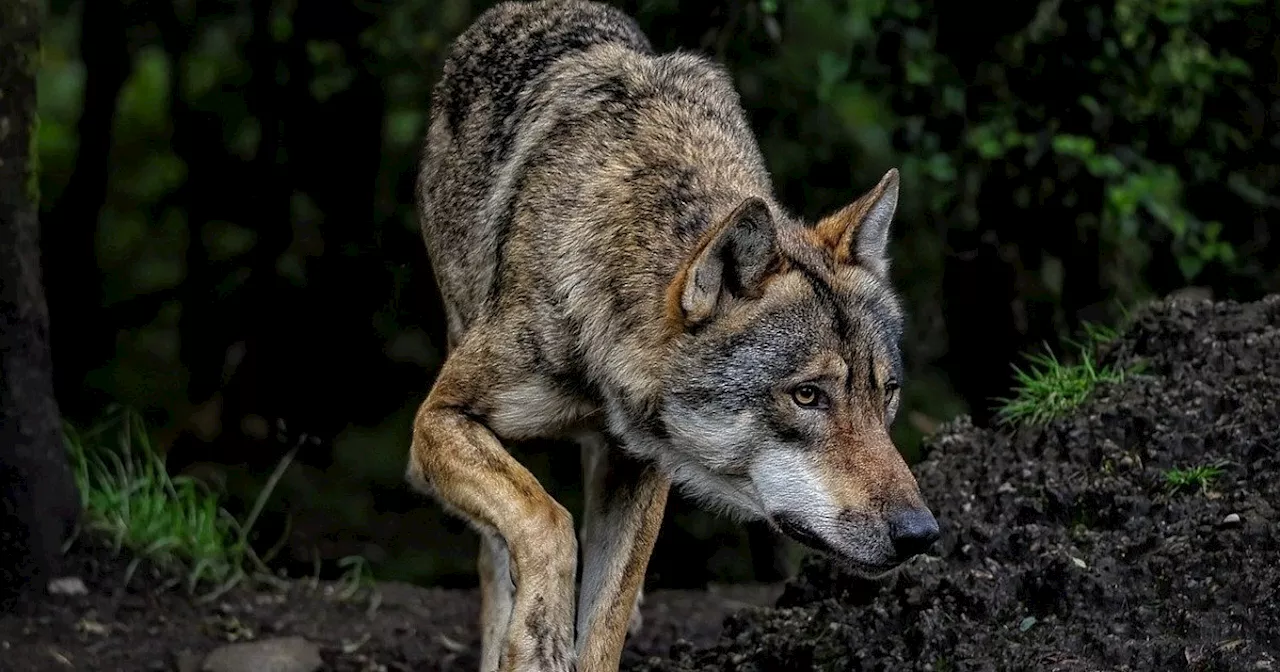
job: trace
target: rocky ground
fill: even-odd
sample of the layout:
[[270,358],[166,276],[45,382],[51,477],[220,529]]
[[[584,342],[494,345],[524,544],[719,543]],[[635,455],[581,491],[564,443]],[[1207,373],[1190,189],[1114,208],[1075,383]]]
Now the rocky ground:
[[[1117,385],[1103,386],[1079,412],[1041,428],[993,431],[956,420],[933,437],[915,471],[945,534],[931,555],[919,558],[889,581],[861,581],[813,557],[779,595],[766,587],[733,593],[656,592],[645,602],[645,632],[628,645],[623,669],[647,672],[743,670],[1280,670],[1280,297],[1253,304],[1190,302],[1160,304],[1139,313],[1126,336],[1102,352],[1103,364],[1144,369]],[[207,604],[195,604],[180,591],[157,588],[145,572],[122,590],[121,562],[89,547],[72,552],[86,592],[53,596],[17,615],[0,617],[0,670],[475,670],[475,594],[383,583],[376,594],[343,599],[334,585],[293,582],[288,589],[237,589]],[[1217,465],[1219,475],[1180,488],[1170,485],[1169,472]],[[295,667],[269,667],[254,646],[269,648]]]

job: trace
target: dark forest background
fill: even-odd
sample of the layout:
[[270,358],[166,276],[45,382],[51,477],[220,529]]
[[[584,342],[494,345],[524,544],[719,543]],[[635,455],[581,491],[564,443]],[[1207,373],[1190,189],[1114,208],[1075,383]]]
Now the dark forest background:
[[[442,360],[443,318],[413,210],[415,170],[433,83],[449,41],[490,3],[455,0],[50,0],[38,87],[42,248],[58,402],[72,424],[91,424],[112,404],[144,412],[174,472],[200,475],[246,508],[297,434],[314,436],[274,493],[257,542],[288,538],[278,563],[303,573],[363,554],[376,576],[450,585],[473,582],[472,533],[402,484],[410,420]],[[903,190],[893,243],[894,275],[910,309],[905,406],[894,434],[911,459],[923,434],[960,412],[991,423],[994,399],[1007,393],[1019,354],[1046,344],[1057,349],[1087,321],[1113,325],[1136,302],[1188,288],[1220,298],[1252,298],[1280,289],[1280,246],[1274,242],[1280,174],[1280,3],[1275,0],[995,0],[981,4],[936,0],[737,0],[725,2],[623,1],[661,50],[696,48],[731,67],[785,205],[814,219],[867,190],[892,165],[902,170]],[[711,517],[675,498],[650,571],[651,583],[674,586],[773,577],[795,556],[792,545]],[[553,461],[552,445],[516,449],[573,512],[578,505],[576,449]]]

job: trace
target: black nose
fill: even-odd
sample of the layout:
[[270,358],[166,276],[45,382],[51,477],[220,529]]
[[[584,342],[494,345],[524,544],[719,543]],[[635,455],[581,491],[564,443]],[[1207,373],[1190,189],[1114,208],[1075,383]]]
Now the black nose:
[[905,560],[926,551],[940,536],[938,522],[927,508],[913,508],[901,510],[889,516],[890,535],[899,558]]

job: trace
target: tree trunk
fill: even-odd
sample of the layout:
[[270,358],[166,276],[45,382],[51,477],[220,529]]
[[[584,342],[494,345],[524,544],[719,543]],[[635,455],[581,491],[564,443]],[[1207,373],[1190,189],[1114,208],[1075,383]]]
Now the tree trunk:
[[48,330],[48,314],[41,281],[37,206],[38,196],[31,152],[36,115],[35,73],[39,55],[39,30],[43,16],[42,0],[0,0],[0,517],[0,608],[10,608],[15,597],[29,589],[41,590],[57,568],[61,546],[78,512],[78,501],[64,447],[58,408],[53,392]]

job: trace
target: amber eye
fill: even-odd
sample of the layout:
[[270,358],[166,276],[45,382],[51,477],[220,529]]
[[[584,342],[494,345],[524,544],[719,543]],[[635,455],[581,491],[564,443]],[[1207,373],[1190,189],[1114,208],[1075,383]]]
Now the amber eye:
[[814,408],[821,406],[824,400],[824,394],[817,386],[810,384],[802,384],[794,389],[792,393],[793,400],[801,407]]

